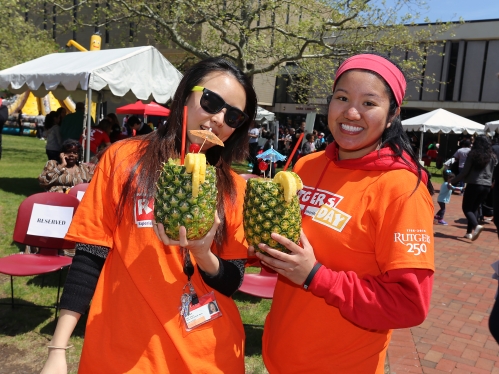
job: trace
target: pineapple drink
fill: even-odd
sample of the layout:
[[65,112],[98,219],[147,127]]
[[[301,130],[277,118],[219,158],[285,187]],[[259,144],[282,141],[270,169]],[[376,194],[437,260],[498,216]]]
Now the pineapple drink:
[[290,251],[271,238],[271,233],[275,232],[297,243],[300,237],[301,221],[301,214],[297,191],[303,188],[302,181],[296,173],[281,171],[274,176],[273,180],[262,178],[252,178],[247,181],[247,187],[244,201],[243,214],[243,222],[245,234],[248,243],[258,250],[258,243],[265,243],[271,247],[287,253]]
[[188,153],[185,158],[185,166],[178,165],[178,160],[169,160],[164,165],[157,183],[157,191],[154,206],[155,221],[164,225],[166,235],[173,240],[179,240],[179,227],[184,226],[187,231],[187,240],[195,240],[204,237],[212,227],[215,218],[217,194],[216,183],[216,172],[214,167],[206,165],[206,158],[204,154],[198,153]]

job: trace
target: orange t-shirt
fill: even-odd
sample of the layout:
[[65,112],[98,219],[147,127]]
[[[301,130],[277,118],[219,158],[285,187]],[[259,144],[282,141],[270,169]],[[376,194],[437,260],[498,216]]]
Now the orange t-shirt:
[[[162,245],[152,230],[153,202],[138,198],[128,206],[120,223],[116,218],[116,209],[123,183],[124,173],[133,163],[133,154],[137,149],[138,141],[116,143],[108,150],[98,164],[96,173],[76,213],[66,238],[79,242],[109,247],[110,251],[102,270],[92,302],[87,324],[84,344],[79,369],[79,373],[199,373],[244,373],[244,330],[237,307],[231,298],[214,291],[222,316],[189,332],[185,331],[179,315],[180,299],[188,279],[183,272],[182,259],[179,248]],[[226,198],[226,220],[228,236],[220,256],[225,259],[238,259],[247,257],[242,221],[242,210],[245,180],[235,177],[238,192],[237,201],[231,206]],[[191,281],[199,297],[213,290],[203,282],[199,273],[196,269]],[[213,245],[212,252],[218,253]]]
[[[360,279],[366,275],[379,275],[393,269],[412,268],[433,269],[433,202],[423,183],[414,191],[418,177],[406,170],[374,171],[364,171],[339,168],[325,156],[324,151],[301,158],[294,169],[303,180],[304,188],[299,194],[303,217],[302,228],[313,248],[317,260],[329,269],[336,271],[354,271]],[[385,354],[392,330],[367,330],[343,318],[337,308],[326,304],[325,300],[279,276],[271,309],[265,324],[263,342],[263,358],[270,373],[384,373]]]

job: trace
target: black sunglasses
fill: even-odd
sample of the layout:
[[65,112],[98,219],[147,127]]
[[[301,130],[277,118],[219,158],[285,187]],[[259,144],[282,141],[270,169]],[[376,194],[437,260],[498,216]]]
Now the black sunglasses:
[[224,101],[219,95],[208,89],[200,86],[193,86],[192,91],[204,92],[203,93],[200,100],[200,107],[208,113],[213,114],[219,113],[222,109],[227,108],[224,116],[224,120],[227,125],[233,128],[237,128],[244,124],[249,118],[247,114],[243,112],[239,109],[231,106]]

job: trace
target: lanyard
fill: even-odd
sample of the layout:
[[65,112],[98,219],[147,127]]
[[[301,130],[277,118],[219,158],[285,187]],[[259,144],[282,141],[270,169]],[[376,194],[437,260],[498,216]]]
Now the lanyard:
[[188,304],[190,304],[194,305],[199,303],[198,298],[190,281],[192,276],[194,273],[194,267],[191,260],[189,251],[187,248],[181,247],[183,258],[183,272],[187,277],[188,281],[185,287],[189,287],[190,297]]

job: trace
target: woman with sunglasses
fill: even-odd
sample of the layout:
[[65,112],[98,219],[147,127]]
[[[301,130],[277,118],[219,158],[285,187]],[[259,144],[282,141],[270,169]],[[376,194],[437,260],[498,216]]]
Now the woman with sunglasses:
[[406,81],[398,67],[383,57],[371,54],[361,54],[348,59],[338,68],[332,95],[328,101],[328,125],[335,140],[324,152],[313,153],[300,159],[293,170],[300,175],[305,187],[300,195],[303,222],[300,247],[281,235],[272,234],[273,239],[288,247],[290,254],[282,253],[260,243],[259,248],[271,256],[256,253],[262,263],[279,273],[271,308],[265,324],[263,340],[263,358],[270,373],[384,373],[385,355],[393,328],[404,328],[420,324],[425,318],[429,308],[433,273],[433,203],[426,186],[427,175],[417,161],[400,121],[400,107],[405,93]]
[[[173,99],[168,125],[139,139],[127,139],[111,146],[100,159],[94,179],[77,211],[66,237],[77,242],[76,252],[61,300],[61,312],[54,336],[49,346],[49,356],[42,373],[66,373],[65,351],[71,334],[80,316],[85,312],[92,299],[78,373],[213,373],[244,373],[244,331],[238,311],[231,296],[241,285],[247,253],[242,226],[242,203],[246,182],[229,168],[234,160],[244,160],[247,154],[248,128],[256,113],[256,95],[249,79],[233,64],[220,58],[212,58],[198,63],[189,69],[181,81]],[[182,228],[179,241],[175,242],[165,236],[163,226],[153,222],[153,205],[158,175],[163,162],[180,157],[184,104],[188,108],[187,130],[210,130],[224,142],[224,148],[207,142],[201,147],[209,163],[216,167],[218,196],[215,223],[207,235],[199,240],[188,241]],[[216,301],[221,313],[208,322],[192,330],[186,329],[179,313],[189,274],[191,270],[190,283],[201,301],[203,295],[212,295],[211,301]],[[191,144],[202,144],[203,140],[187,132],[187,150]],[[179,247],[190,249],[190,264],[186,259]]]

